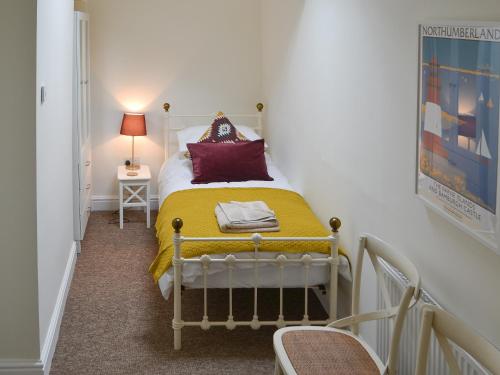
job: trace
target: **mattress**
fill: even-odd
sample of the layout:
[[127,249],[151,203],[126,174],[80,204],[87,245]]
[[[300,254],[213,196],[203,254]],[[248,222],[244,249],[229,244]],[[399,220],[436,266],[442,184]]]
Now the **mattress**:
[[[171,194],[178,191],[190,189],[224,188],[250,188],[255,187],[274,188],[295,191],[284,176],[279,170],[267,154],[266,159],[269,175],[273,177],[275,181],[255,181],[223,183],[191,184],[193,177],[192,164],[190,160],[185,158],[182,153],[177,153],[164,163],[158,176],[160,207],[164,200]],[[233,288],[246,288],[255,286],[254,267],[249,263],[237,263],[233,272]],[[275,288],[280,286],[279,274],[275,265],[260,264],[258,268],[258,288]],[[212,288],[228,288],[228,276],[227,267],[223,264],[218,263],[210,266],[207,278],[207,287]],[[188,288],[203,288],[202,270],[199,264],[184,264],[183,269],[183,285]],[[289,264],[284,268],[284,287],[292,288],[304,286],[305,277],[302,266]],[[309,285],[329,284],[329,266],[316,264],[312,267],[309,276]],[[161,292],[165,299],[168,299],[173,288],[173,268],[171,268],[161,276],[158,282]],[[339,273],[342,277],[350,281],[350,272],[348,259],[342,256],[340,258]],[[258,252],[259,258],[272,259],[276,257],[276,252]],[[234,254],[237,258],[248,259],[255,256],[254,252],[243,252]],[[315,258],[324,258],[328,255],[317,253],[308,253]],[[226,254],[211,255],[212,258],[223,258]],[[300,257],[301,254],[287,254],[286,257]]]

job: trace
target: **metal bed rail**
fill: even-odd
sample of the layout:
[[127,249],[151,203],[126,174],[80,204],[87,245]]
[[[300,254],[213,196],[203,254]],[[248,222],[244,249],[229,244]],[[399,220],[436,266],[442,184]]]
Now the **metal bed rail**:
[[[338,254],[339,230],[341,223],[338,218],[334,217],[329,221],[332,232],[331,236],[321,237],[265,237],[258,233],[253,234],[247,237],[185,237],[181,235],[182,219],[177,218],[172,221],[174,232],[173,242],[174,248],[173,266],[174,270],[174,316],[172,322],[174,333],[174,350],[181,350],[181,331],[183,327],[191,326],[197,326],[204,330],[214,327],[221,326],[231,330],[239,326],[249,326],[253,329],[258,329],[262,326],[275,326],[279,328],[289,325],[325,325],[337,319],[337,291],[339,258]],[[201,264],[203,280],[203,316],[201,321],[182,321],[182,272],[183,264]],[[239,263],[253,264],[254,273],[253,314],[252,321],[238,321],[233,318],[233,278],[234,266]],[[223,321],[217,321],[209,320],[208,313],[207,275],[211,264],[222,263],[226,264],[228,272],[228,284],[229,302],[227,319]],[[279,313],[276,320],[266,321],[259,320],[258,312],[259,264],[275,264],[280,274],[279,293]],[[283,311],[284,268],[288,264],[303,265],[305,271],[304,294],[304,312],[302,320],[286,320]],[[329,316],[327,320],[310,320],[309,315],[309,303],[308,296],[310,267],[316,264],[330,265],[329,296]],[[198,258],[183,258],[181,254],[181,247],[184,242],[253,242],[255,257],[250,259],[238,259],[231,253],[222,258],[214,259],[205,254]],[[266,259],[258,258],[260,246],[264,242],[279,242],[282,241],[309,242],[328,242],[330,246],[330,255],[325,258],[314,258],[309,254],[305,254],[298,258],[290,259],[283,254],[279,254],[276,258]]]

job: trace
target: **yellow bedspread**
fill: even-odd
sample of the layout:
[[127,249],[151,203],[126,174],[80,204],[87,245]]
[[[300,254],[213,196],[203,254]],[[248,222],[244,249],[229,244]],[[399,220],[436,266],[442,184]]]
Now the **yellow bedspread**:
[[[217,202],[262,200],[275,212],[280,225],[280,232],[263,233],[263,236],[285,237],[316,237],[327,236],[331,233],[319,221],[301,195],[287,190],[267,188],[218,188],[216,189],[197,189],[178,191],[167,197],[160,208],[156,224],[157,235],[159,243],[159,251],[156,258],[149,268],[156,283],[172,264],[173,252],[173,230],[171,223],[174,218],[179,217],[183,219],[184,223],[181,234],[187,237],[249,237],[251,233],[233,234],[227,234],[220,232],[214,212]],[[181,248],[181,255],[186,258],[209,254],[253,251],[253,244],[249,242],[207,242],[203,243],[185,242]],[[329,242],[314,242],[280,241],[268,243],[263,242],[260,247],[261,251],[289,252],[293,253],[314,252],[330,254]]]

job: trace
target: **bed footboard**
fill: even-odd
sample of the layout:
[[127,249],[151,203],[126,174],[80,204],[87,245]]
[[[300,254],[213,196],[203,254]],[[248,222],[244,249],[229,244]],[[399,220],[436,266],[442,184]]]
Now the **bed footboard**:
[[[174,316],[172,322],[172,327],[174,331],[174,350],[181,350],[181,331],[184,326],[197,326],[205,330],[215,326],[221,326],[231,330],[238,326],[249,326],[253,329],[258,329],[262,326],[275,326],[279,328],[289,325],[325,325],[335,320],[337,315],[337,292],[339,259],[338,254],[339,229],[341,225],[340,219],[334,217],[330,219],[332,234],[326,237],[264,237],[257,233],[247,237],[185,237],[181,235],[181,229],[183,225],[182,219],[176,218],[171,222],[174,229],[174,255],[173,259],[174,275]],[[183,321],[181,312],[182,300],[182,266],[187,263],[196,263],[201,265],[203,273],[203,317],[201,321]],[[253,314],[252,321],[234,321],[232,301],[233,270],[236,263],[253,264],[254,273]],[[228,270],[228,281],[229,303],[227,321],[210,321],[207,312],[208,301],[207,296],[207,276],[209,268],[212,263],[224,263]],[[259,264],[275,264],[280,274],[279,300],[279,315],[275,321],[259,321],[258,312]],[[182,242],[243,242],[253,242],[256,256],[252,259],[239,259],[231,254],[222,259],[213,259],[208,255],[204,255],[197,259],[193,258],[182,258],[181,253]],[[309,320],[308,305],[309,274],[312,264],[330,264],[329,305],[329,315],[327,320]],[[304,295],[305,296],[303,320],[286,320],[283,313],[284,267],[288,264],[300,264],[304,267],[305,275]],[[282,254],[273,259],[262,259],[257,256],[262,242],[290,241],[291,240],[301,242],[330,242],[330,256],[326,258],[314,258],[307,253],[300,258],[290,259]]]

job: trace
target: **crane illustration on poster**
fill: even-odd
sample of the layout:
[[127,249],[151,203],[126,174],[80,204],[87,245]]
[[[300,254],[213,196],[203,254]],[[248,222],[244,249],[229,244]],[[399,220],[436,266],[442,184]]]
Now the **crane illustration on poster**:
[[473,26],[465,24],[435,24],[420,26],[420,85],[417,194],[431,207],[488,246],[500,253],[499,223],[497,217],[498,209],[499,174],[498,161],[499,156],[500,88],[500,26]]

